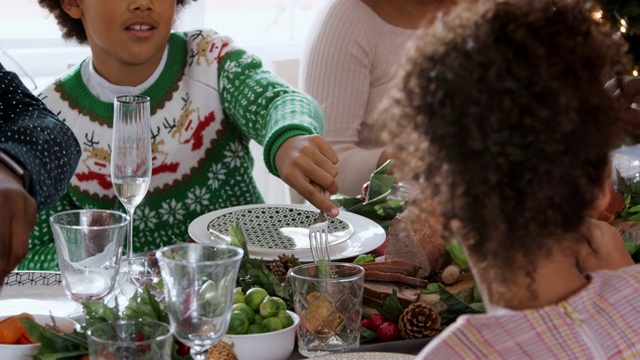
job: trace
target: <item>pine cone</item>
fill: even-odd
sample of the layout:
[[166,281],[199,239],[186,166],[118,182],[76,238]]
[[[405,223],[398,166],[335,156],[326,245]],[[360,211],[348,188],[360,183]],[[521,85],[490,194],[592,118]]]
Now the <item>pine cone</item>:
[[404,311],[400,317],[398,326],[400,330],[401,336],[405,339],[413,339],[436,336],[440,331],[441,318],[437,311],[433,307],[426,304],[417,302],[412,304],[407,308]]
[[277,277],[281,283],[285,283],[287,272],[294,267],[300,264],[298,259],[295,255],[291,255],[281,254],[278,258],[270,263],[268,267],[269,271],[273,273]]

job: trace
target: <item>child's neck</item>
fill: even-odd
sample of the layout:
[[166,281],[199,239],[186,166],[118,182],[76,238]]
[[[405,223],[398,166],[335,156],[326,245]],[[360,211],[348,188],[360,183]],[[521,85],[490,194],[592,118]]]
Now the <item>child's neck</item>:
[[100,56],[100,54],[92,53],[92,61],[96,72],[111,84],[122,86],[137,86],[142,83],[150,77],[161,63],[164,53],[164,49],[151,58],[145,61],[137,63],[125,62],[119,60],[111,56]]
[[[588,281],[577,269],[575,256],[566,250],[554,249],[552,256],[539,260],[536,266],[536,270],[532,275],[533,279],[522,270],[515,273],[514,280],[510,285],[500,285],[490,279],[483,279],[482,274],[477,274],[476,279],[488,312],[497,307],[520,310],[539,308],[555,304],[571,296],[586,286]],[[508,295],[498,297],[490,295],[495,293],[496,286],[500,286],[501,290],[505,290]]]

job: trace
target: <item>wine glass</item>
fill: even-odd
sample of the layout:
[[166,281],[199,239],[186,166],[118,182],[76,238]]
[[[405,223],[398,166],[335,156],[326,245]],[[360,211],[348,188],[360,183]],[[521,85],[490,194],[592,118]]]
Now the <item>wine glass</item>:
[[167,309],[174,335],[183,343],[189,346],[191,355],[196,360],[204,360],[210,347],[216,343],[226,332],[228,327],[239,266],[244,252],[237,247],[213,246],[191,243],[184,243],[159,249],[156,253],[160,266],[163,282]]
[[133,217],[135,209],[147,193],[151,177],[151,165],[150,108],[150,100],[147,96],[133,95],[123,95],[115,98],[114,109],[111,163],[111,178],[116,194],[126,209],[130,219],[127,247],[127,259],[133,259]]

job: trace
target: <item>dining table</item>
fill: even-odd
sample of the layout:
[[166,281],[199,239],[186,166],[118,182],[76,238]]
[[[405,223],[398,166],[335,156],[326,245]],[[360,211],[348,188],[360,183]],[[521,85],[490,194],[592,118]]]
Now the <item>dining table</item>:
[[[44,272],[34,271],[14,271],[5,278],[3,286],[0,290],[0,317],[22,312],[46,314],[69,318],[84,323],[84,313],[81,305],[68,298],[61,283],[60,273],[55,271]],[[215,222],[221,222],[222,229],[228,228],[228,224],[222,223],[230,215],[251,215],[253,221],[247,222],[244,230],[248,232],[252,231],[251,226],[255,226],[261,232],[261,222],[273,221],[273,212],[278,213],[284,210],[295,213],[293,219],[311,211],[314,217],[317,211],[306,205],[252,205],[220,210],[204,214],[190,224],[188,242],[211,244],[220,244],[213,233]],[[346,224],[346,231],[351,231],[343,239],[332,246],[332,256],[339,261],[352,261],[357,255],[370,252],[383,245],[387,235],[380,226],[368,219],[344,211],[339,220]],[[367,353],[374,352],[416,355],[430,339],[401,340],[386,342],[367,342],[345,353]],[[282,249],[260,248],[257,244],[254,249],[250,249],[250,256],[262,258],[267,262],[276,258]],[[310,249],[303,247],[286,250],[291,254],[298,256],[301,262],[311,261],[305,257]],[[288,360],[306,359],[298,352],[296,344]],[[255,214],[267,214],[268,218],[262,220]],[[291,226],[303,226],[295,224]]]
[[[35,313],[50,314],[70,318],[81,323],[84,317],[81,305],[67,298],[60,281],[60,276],[59,272],[16,271],[11,273],[5,278],[3,286],[0,290],[0,317],[26,311]],[[416,354],[428,343],[431,338],[421,338],[423,339],[402,340],[386,342],[371,342],[363,343],[358,347],[346,352],[375,352],[409,354]],[[296,345],[288,360],[297,360],[306,358],[298,352]]]
[[[406,340],[402,340],[383,342],[363,343],[358,347],[348,351],[335,354],[359,353],[364,352],[387,353],[392,353],[416,355],[421,351],[432,338],[430,337],[425,338]],[[286,360],[293,360],[308,359],[299,353],[296,346],[290,357]]]

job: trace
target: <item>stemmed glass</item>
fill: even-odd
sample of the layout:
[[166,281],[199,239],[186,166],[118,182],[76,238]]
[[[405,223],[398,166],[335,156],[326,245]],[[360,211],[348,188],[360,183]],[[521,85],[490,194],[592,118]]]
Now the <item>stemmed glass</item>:
[[133,259],[133,217],[135,209],[147,193],[151,177],[151,168],[152,164],[151,155],[150,120],[150,100],[147,96],[133,95],[123,95],[115,98],[114,105],[114,111],[111,162],[111,178],[116,194],[126,209],[130,219],[127,246],[127,259]]
[[159,262],[163,281],[166,303],[171,325],[174,335],[183,343],[189,346],[191,355],[196,360],[204,360],[210,347],[216,343],[227,331],[233,300],[233,296],[239,267],[243,254],[242,250],[236,247],[214,246],[190,243],[186,243],[162,248],[155,253]]

